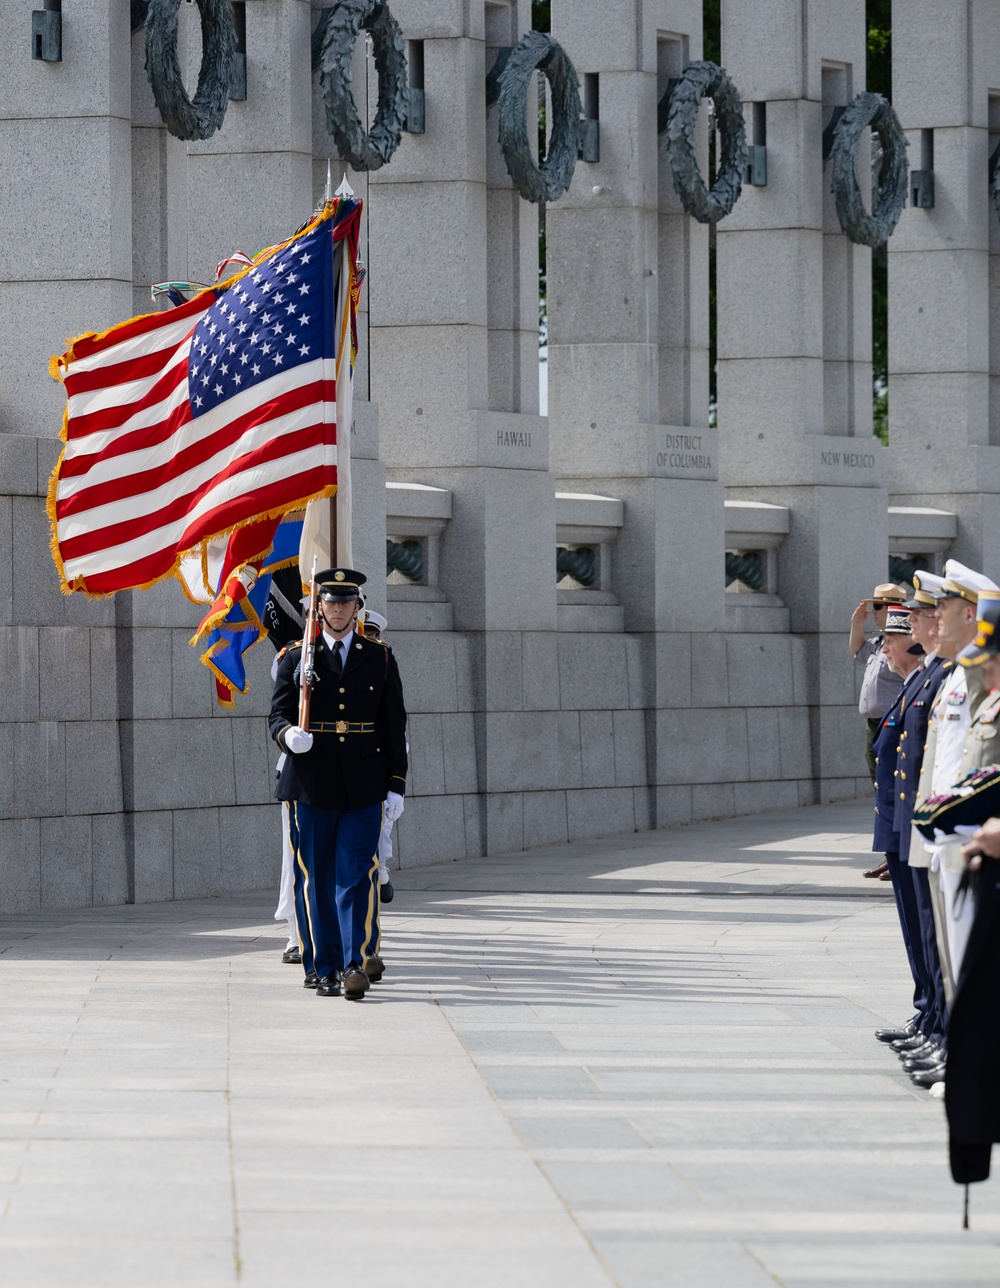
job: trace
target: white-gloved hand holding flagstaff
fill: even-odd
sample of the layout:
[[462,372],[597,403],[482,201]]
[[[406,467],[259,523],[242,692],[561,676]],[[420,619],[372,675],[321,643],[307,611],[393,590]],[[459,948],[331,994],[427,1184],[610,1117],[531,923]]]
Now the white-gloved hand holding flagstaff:
[[283,731],[281,735],[281,741],[290,753],[297,754],[308,752],[313,747],[313,734],[304,730],[298,726],[291,726]]
[[397,820],[401,815],[404,809],[404,798],[399,794],[389,790],[385,803],[384,811],[385,817],[388,821],[393,822]]

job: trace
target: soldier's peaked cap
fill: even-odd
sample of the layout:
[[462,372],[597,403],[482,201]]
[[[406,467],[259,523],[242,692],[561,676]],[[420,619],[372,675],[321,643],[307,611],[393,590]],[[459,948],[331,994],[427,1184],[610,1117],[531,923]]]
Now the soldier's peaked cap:
[[978,632],[975,640],[960,652],[957,659],[963,666],[970,667],[981,665],[1000,653],[1000,590],[984,590],[978,598],[977,617]]
[[318,573],[316,577],[320,598],[332,601],[348,601],[358,599],[360,587],[366,583],[367,579],[365,575],[353,569],[341,568],[331,568]]
[[977,604],[980,592],[987,590],[998,590],[997,584],[983,574],[970,569],[957,561],[950,559],[945,563],[943,584],[939,593],[940,598],[960,598],[972,604]]
[[925,570],[917,570],[913,575],[913,582],[915,589],[913,597],[905,602],[904,607],[911,610],[934,608],[944,583],[944,578]]

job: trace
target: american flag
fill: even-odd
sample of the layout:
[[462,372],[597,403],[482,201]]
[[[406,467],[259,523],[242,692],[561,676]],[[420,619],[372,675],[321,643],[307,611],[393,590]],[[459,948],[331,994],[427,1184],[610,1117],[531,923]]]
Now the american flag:
[[347,357],[341,376],[350,379],[352,290],[337,289],[337,275],[354,273],[362,202],[344,198],[288,241],[264,253],[237,279],[209,289],[174,310],[135,318],[102,334],[80,337],[57,362],[67,391],[65,447],[50,484],[53,550],[65,590],[100,594],[150,585],[178,568],[182,558],[212,539],[260,518],[278,516],[336,490],[336,385],[338,364]]

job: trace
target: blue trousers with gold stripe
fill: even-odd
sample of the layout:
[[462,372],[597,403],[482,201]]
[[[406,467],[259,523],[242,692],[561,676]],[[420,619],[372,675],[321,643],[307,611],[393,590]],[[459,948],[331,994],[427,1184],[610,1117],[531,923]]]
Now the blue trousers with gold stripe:
[[294,889],[297,924],[304,972],[315,971],[321,978],[350,965],[363,966],[365,957],[376,951],[378,936],[377,847],[382,825],[383,806],[381,802],[360,810],[343,812],[319,808],[293,801],[289,803],[289,834],[294,860]]

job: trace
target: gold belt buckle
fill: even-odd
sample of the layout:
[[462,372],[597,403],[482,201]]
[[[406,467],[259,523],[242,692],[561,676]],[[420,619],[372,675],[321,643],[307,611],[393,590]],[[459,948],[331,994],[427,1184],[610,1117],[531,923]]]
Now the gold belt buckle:
[[343,734],[348,732],[348,722],[340,720],[335,723],[335,732],[339,734]]

